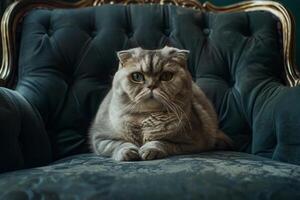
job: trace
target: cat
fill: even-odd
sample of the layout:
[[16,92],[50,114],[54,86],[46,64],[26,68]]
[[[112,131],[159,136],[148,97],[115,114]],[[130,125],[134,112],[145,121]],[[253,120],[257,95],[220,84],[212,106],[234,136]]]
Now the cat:
[[217,149],[222,149],[231,148],[233,142],[218,127],[217,115],[212,105],[201,89],[193,81],[187,67],[187,62],[189,51],[167,46],[161,49],[151,50],[146,50],[139,47],[127,50],[117,52],[119,63],[119,67],[113,79],[112,88],[104,99],[99,108],[95,118],[91,126],[89,133],[92,151],[98,155],[109,156],[118,161],[145,160],[149,160],[162,158],[173,155],[195,153]]

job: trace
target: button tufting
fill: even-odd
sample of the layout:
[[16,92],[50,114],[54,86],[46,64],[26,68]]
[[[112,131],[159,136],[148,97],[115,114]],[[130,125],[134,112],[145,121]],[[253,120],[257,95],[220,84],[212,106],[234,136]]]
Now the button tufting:
[[134,33],[132,29],[130,28],[132,27],[127,26],[129,27],[126,27],[124,31],[128,38],[129,38],[133,37]]
[[203,34],[205,35],[209,35],[211,32],[211,30],[207,28],[203,29]]
[[47,35],[50,36],[53,34],[53,30],[51,29],[47,29]]
[[94,30],[90,32],[90,37],[94,38],[97,34],[98,32],[95,30]]
[[251,37],[252,35],[253,34],[249,31],[246,32],[245,33],[244,31],[243,36],[247,37]]
[[235,80],[231,79],[228,81],[227,80],[228,85],[230,88],[234,87],[235,83]]
[[132,32],[127,32],[127,34],[128,38],[129,38],[133,37],[134,33]]
[[170,29],[165,29],[164,34],[168,37],[171,33]]
[[239,29],[241,34],[246,37],[252,37],[253,35],[253,34],[252,30],[250,26],[248,26],[244,28],[240,27]]

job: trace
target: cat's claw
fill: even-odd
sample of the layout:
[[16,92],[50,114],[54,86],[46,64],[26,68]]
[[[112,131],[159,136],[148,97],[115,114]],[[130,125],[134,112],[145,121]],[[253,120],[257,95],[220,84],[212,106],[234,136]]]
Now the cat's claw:
[[113,155],[113,159],[117,161],[133,161],[140,160],[139,152],[138,148],[128,148],[124,147],[126,148],[122,148],[117,151],[119,152],[117,152]]

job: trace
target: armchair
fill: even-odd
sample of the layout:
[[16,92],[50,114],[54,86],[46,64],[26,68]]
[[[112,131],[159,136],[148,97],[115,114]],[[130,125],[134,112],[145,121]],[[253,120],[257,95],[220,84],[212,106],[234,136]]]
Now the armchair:
[[[202,4],[194,0],[148,1],[125,1],[87,0],[74,3],[66,3],[51,1],[27,1],[15,1],[8,9],[3,16],[1,27],[2,32],[3,58],[0,74],[1,81],[0,96],[0,171],[5,173],[0,174],[0,198],[5,199],[77,199],[240,199],[300,199],[300,175],[300,103],[299,74],[293,63],[293,31],[294,26],[291,15],[281,4],[271,1],[248,1],[226,7],[216,7],[209,3]],[[112,78],[117,68],[116,51],[139,46],[150,49],[163,47],[167,45],[190,50],[188,65],[193,78],[211,100],[218,114],[221,128],[235,143],[235,151],[219,151],[190,155],[175,156],[161,160],[117,163],[109,158],[99,157],[90,153],[87,141],[87,130],[101,101],[109,90]]]

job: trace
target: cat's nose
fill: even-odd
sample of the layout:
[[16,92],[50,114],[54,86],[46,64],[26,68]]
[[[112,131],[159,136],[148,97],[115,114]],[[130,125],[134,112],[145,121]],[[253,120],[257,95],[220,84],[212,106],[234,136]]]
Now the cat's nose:
[[147,86],[150,90],[154,90],[153,89],[157,88],[156,84],[152,84]]

